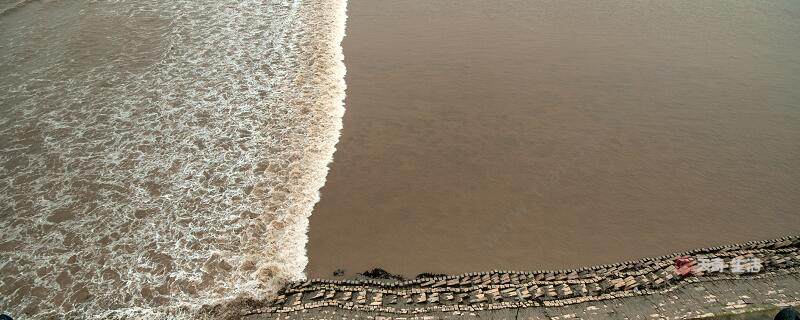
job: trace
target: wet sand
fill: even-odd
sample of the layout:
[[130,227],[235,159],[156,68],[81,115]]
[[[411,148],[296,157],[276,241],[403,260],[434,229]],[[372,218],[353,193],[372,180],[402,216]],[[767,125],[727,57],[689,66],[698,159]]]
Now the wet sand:
[[797,232],[800,221],[800,63],[800,3],[789,1],[764,3],[695,1],[641,2],[620,0],[583,2],[545,1],[463,1],[351,0],[348,6],[347,35],[343,43],[348,84],[343,132],[325,185],[310,221],[308,277],[330,277],[335,268],[345,269],[346,276],[378,266],[410,277],[421,272],[457,273],[495,269],[531,270],[602,264],[700,247],[776,237]]

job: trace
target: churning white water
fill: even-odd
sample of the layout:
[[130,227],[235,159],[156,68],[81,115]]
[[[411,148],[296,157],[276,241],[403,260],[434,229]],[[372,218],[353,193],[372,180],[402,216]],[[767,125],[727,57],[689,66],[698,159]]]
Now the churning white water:
[[236,297],[265,298],[286,281],[304,277],[307,219],[322,187],[341,127],[344,68],[340,45],[344,32],[345,0],[244,1],[228,2],[197,0],[159,1],[3,1],[0,22],[0,309],[24,318],[97,315],[112,310],[135,310],[217,302]]

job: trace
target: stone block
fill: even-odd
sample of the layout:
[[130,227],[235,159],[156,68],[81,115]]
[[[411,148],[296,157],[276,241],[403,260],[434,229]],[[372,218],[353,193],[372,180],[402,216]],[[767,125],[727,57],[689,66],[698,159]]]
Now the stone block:
[[630,289],[638,286],[638,284],[636,280],[637,279],[632,276],[629,276],[624,279],[624,285],[626,289]]
[[382,305],[383,298],[383,294],[379,292],[374,294],[373,294],[371,298],[370,306],[378,306]]
[[531,294],[531,298],[535,299],[546,295],[546,289],[542,287],[532,286],[528,288],[528,290]]
[[519,290],[515,287],[508,287],[510,288],[506,288],[500,291],[500,293],[504,296],[514,297],[517,296],[517,290]]
[[479,291],[478,290],[479,293],[470,294],[469,304],[482,303],[487,301],[487,300],[485,295]]
[[525,286],[518,290],[519,298],[523,299],[523,300],[531,298],[532,296],[531,292]]
[[558,294],[553,285],[547,285],[547,286],[543,288],[546,296],[550,298],[554,298],[558,296]]
[[443,299],[447,301],[451,301],[455,298],[454,297],[453,293],[449,292],[446,292],[442,294],[442,299]]
[[296,306],[301,304],[302,302],[302,298],[303,294],[301,293],[294,293],[289,300],[289,305],[292,306]]
[[622,289],[625,285],[625,280],[621,278],[615,278],[611,280],[611,283],[614,289],[619,290],[617,289]]
[[572,291],[576,292],[574,293],[581,296],[585,296],[589,294],[589,291],[586,284],[582,283],[574,286],[575,290]]
[[425,303],[427,300],[427,296],[425,292],[421,292],[414,295],[414,302],[417,303]]
[[317,290],[310,294],[310,299],[314,300],[318,299],[323,298],[325,294],[325,290]]
[[500,301],[502,301],[502,297],[498,288],[493,288],[484,292],[490,299],[491,297],[491,302]]
[[572,295],[572,291],[569,285],[565,284],[562,284],[557,287],[558,298],[566,298]]
[[362,304],[366,303],[366,298],[367,292],[362,290],[358,292],[356,298],[355,297],[355,302],[358,304]]

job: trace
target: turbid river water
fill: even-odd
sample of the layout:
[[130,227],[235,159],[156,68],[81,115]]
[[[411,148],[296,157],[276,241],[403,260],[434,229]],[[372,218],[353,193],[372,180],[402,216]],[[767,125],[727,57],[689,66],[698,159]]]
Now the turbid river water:
[[421,272],[455,273],[499,269],[545,269],[606,263],[693,248],[782,236],[800,231],[800,1],[626,1],[351,0],[348,5],[347,35],[343,43],[348,84],[343,131],[328,178],[311,219],[308,275],[329,278],[335,269],[345,269],[346,276],[378,266],[410,277]]

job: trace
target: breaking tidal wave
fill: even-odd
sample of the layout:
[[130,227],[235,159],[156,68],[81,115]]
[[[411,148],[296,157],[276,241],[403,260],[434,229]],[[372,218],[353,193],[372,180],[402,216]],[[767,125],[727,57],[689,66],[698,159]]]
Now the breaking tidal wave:
[[244,1],[226,2],[199,0],[155,1],[3,1],[0,22],[0,270],[0,309],[22,318],[77,318],[141,312],[224,302],[236,298],[266,299],[287,281],[303,278],[308,220],[326,176],[342,124],[345,73],[340,44],[344,35],[345,0]]

